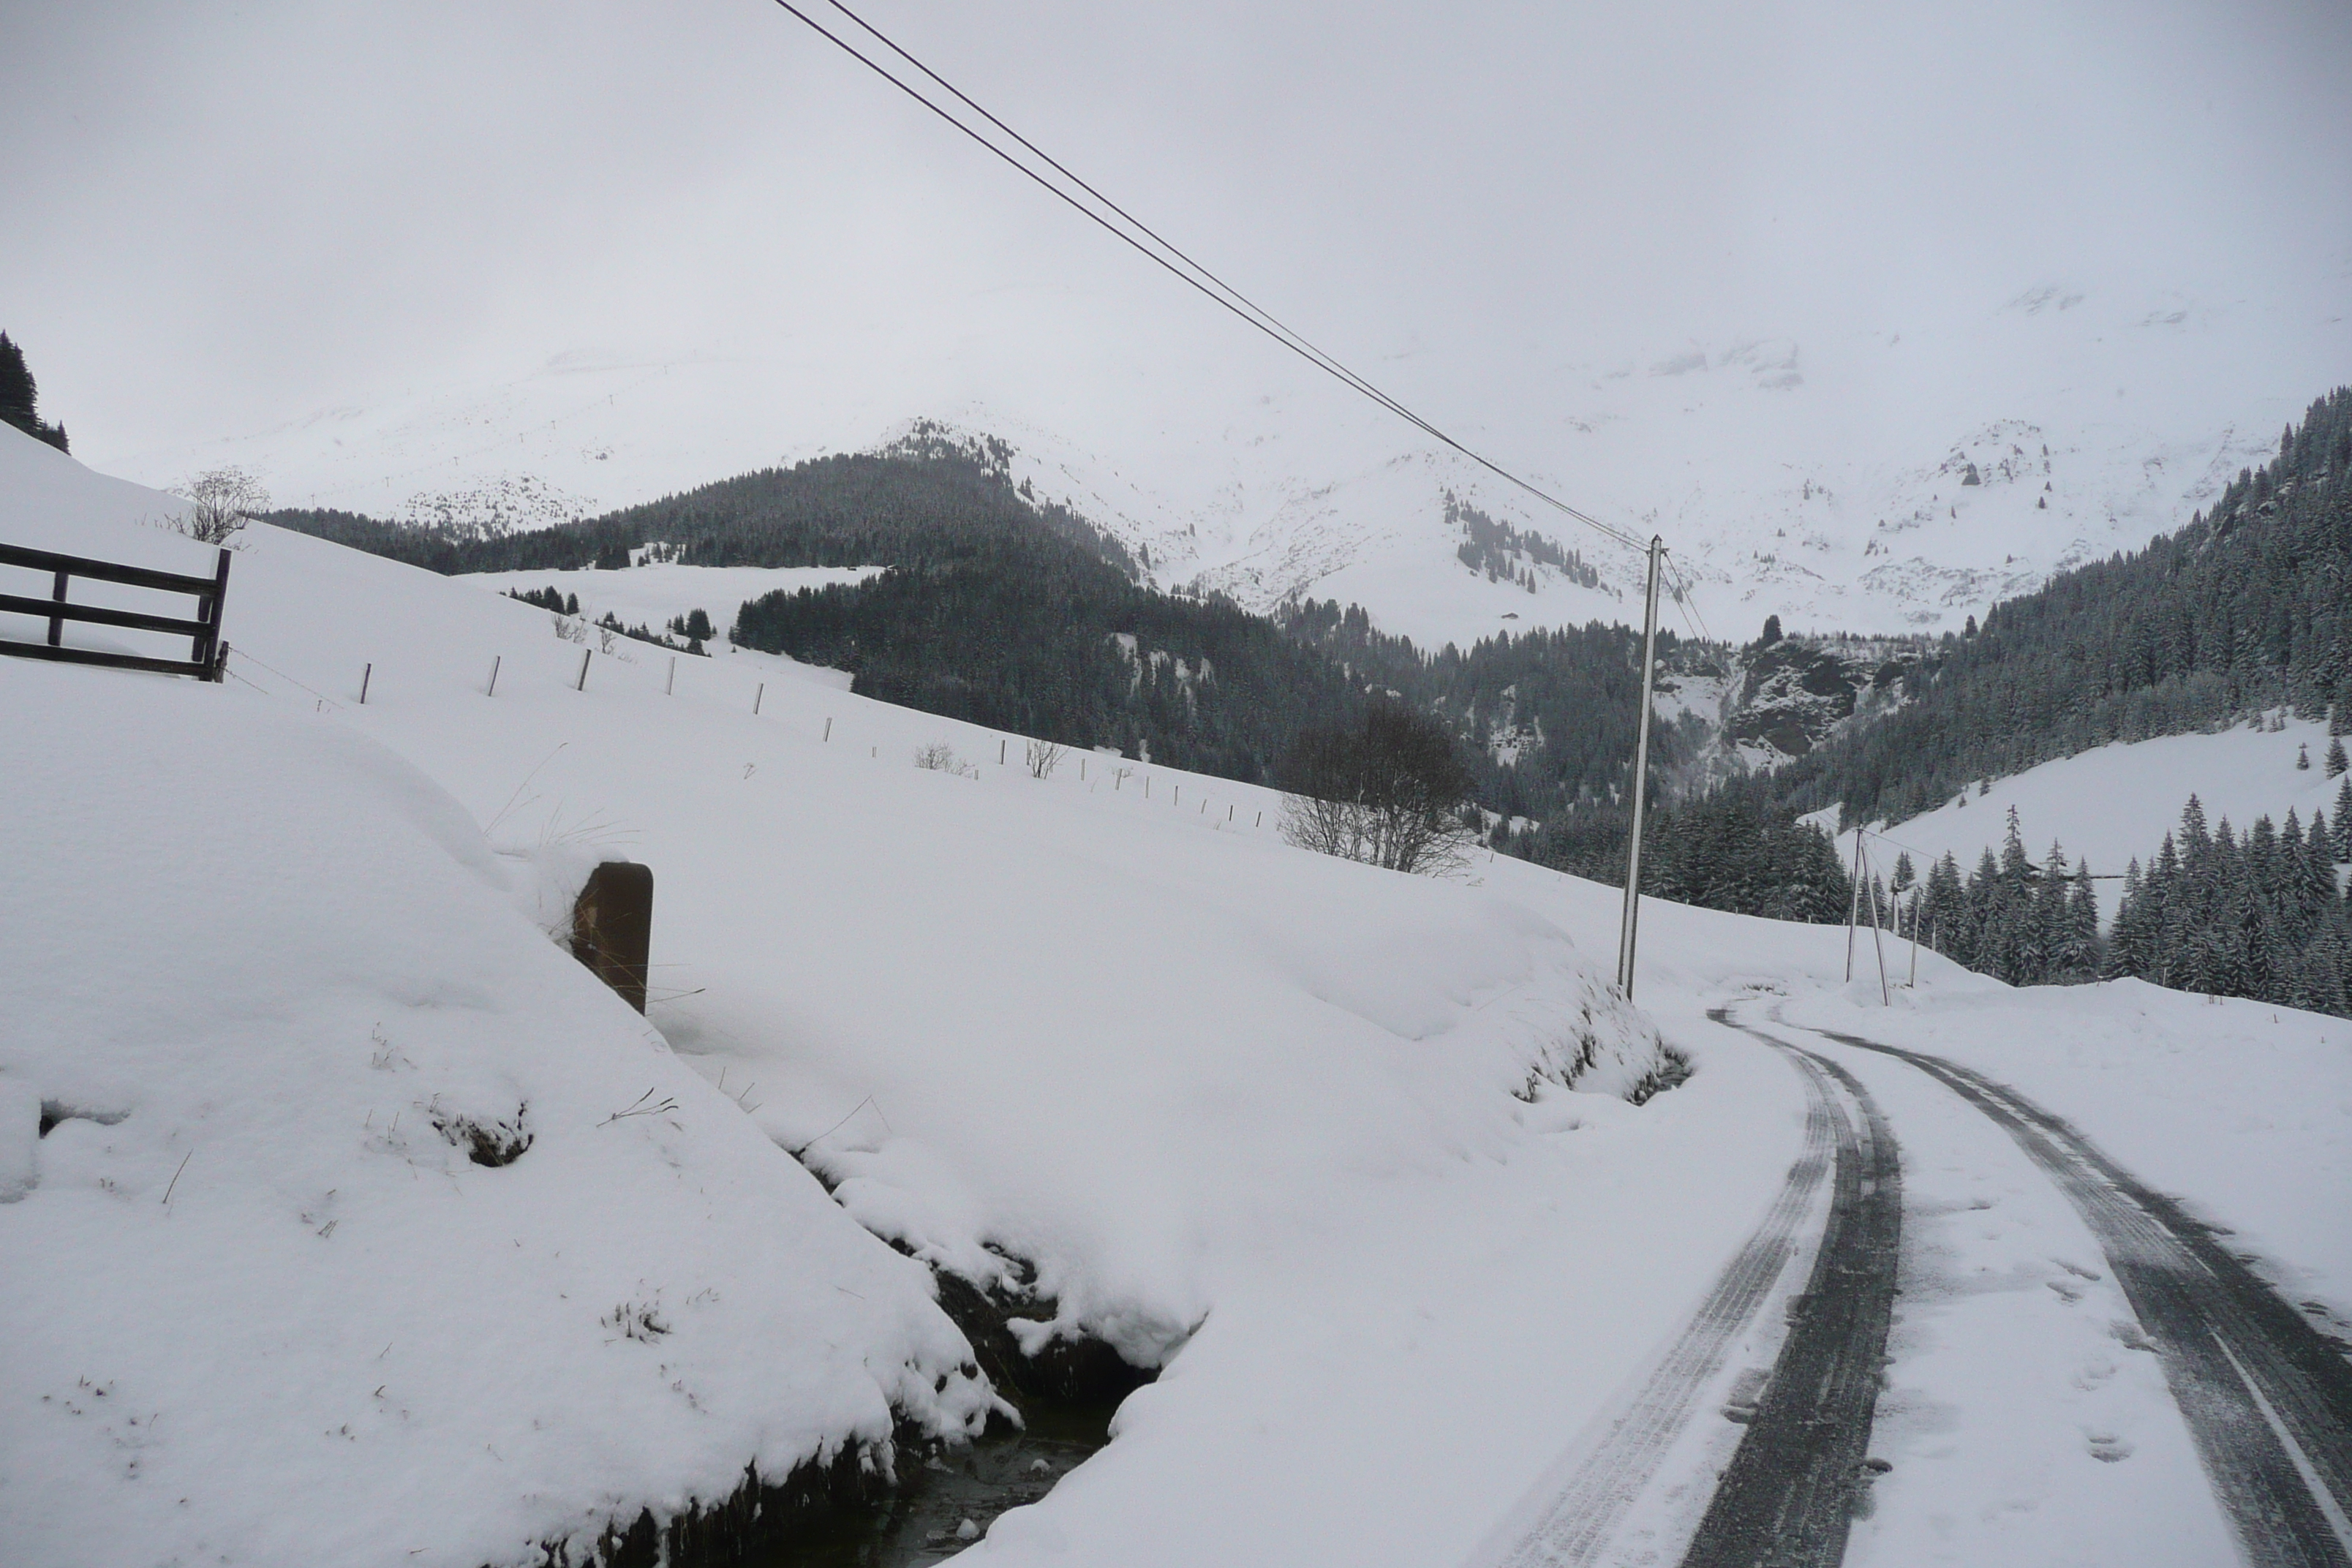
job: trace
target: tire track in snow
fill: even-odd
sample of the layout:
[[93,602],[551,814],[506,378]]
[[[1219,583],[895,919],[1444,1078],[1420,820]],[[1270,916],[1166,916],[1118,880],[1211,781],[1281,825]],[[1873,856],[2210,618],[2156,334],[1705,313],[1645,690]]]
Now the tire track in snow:
[[1730,1351],[1745,1335],[1790,1261],[1805,1249],[1801,1233],[1834,1164],[1842,1172],[1850,1163],[1855,1134],[1853,1121],[1830,1090],[1828,1076],[1802,1053],[1789,1051],[1804,1082],[1808,1099],[1804,1144],[1766,1217],[1723,1271],[1698,1310],[1645,1379],[1605,1417],[1606,1430],[1598,1441],[1574,1448],[1554,1475],[1541,1482],[1512,1522],[1474,1561],[1501,1568],[1583,1568],[1599,1563],[1630,1509],[1647,1491],[1708,1388],[1719,1380]]
[[1840,1123],[1837,1164],[1830,1212],[1807,1288],[1790,1305],[1790,1328],[1746,1434],[1725,1469],[1682,1563],[1685,1568],[1831,1568],[1842,1561],[1860,1490],[1868,1485],[1865,1465],[1895,1293],[1902,1208],[1900,1152],[1883,1115],[1861,1083],[1835,1063],[1732,1020],[1727,1006],[1708,1016],[1775,1046],[1809,1076]]
[[2203,1466],[2249,1563],[2263,1568],[2352,1568],[2352,1362],[2196,1221],[2114,1163],[2072,1126],[2003,1084],[1943,1058],[1826,1029],[1813,1029],[1825,1039],[1898,1058],[1937,1079],[2002,1127],[2064,1193],[2096,1237],[2145,1331],[2151,1336]]

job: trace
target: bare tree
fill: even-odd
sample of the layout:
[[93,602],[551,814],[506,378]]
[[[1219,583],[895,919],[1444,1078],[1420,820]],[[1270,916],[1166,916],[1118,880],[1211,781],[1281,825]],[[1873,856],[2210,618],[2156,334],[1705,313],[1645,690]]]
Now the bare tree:
[[1055,743],[1040,739],[1030,739],[1026,743],[1024,754],[1025,763],[1034,778],[1042,780],[1049,777],[1066,756],[1066,749]]
[[1278,826],[1286,843],[1410,874],[1444,875],[1463,867],[1475,837],[1459,809],[1474,781],[1444,721],[1391,701],[1370,708],[1359,728],[1315,731],[1302,738],[1283,763],[1282,780],[1287,791]]
[[961,773],[961,769],[951,746],[944,742],[934,742],[918,748],[914,753],[914,763],[919,769]]
[[188,510],[178,522],[179,531],[205,543],[220,544],[269,508],[269,496],[257,477],[238,468],[232,467],[203,471],[171,492],[190,502]]

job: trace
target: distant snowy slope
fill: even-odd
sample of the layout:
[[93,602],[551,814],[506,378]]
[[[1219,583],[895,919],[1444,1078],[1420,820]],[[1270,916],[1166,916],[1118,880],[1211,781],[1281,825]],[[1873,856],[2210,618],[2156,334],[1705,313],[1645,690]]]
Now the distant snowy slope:
[[[2106,746],[1991,782],[1988,795],[1969,790],[1937,810],[1885,828],[1891,843],[1872,852],[1890,868],[1897,847],[1909,849],[1924,876],[1927,862],[1951,852],[1966,876],[1987,847],[1998,854],[2005,837],[2008,812],[2016,809],[2025,847],[2038,865],[2054,837],[2071,860],[2104,874],[2121,873],[2133,858],[2147,867],[2167,833],[2176,832],[2186,800],[2195,793],[2213,827],[2226,818],[2242,832],[2263,815],[2282,825],[2289,809],[2307,822],[2315,809],[2333,813],[2342,781],[2326,779],[2322,764],[2327,742],[2325,724],[2282,716],[2284,728],[2275,732],[2248,724],[2215,733],[2181,735]],[[2119,884],[2102,884],[2101,914],[2113,919]],[[2298,755],[2307,755],[2310,768],[2296,768]]]

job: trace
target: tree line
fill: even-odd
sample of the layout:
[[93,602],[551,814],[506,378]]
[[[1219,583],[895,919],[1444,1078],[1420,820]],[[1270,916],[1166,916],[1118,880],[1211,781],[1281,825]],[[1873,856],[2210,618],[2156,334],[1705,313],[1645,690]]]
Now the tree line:
[[1114,746],[1125,754],[1246,782],[1269,781],[1279,759],[1307,731],[1353,722],[1366,699],[1339,666],[1229,603],[1162,594],[1136,584],[1108,563],[1050,537],[1008,536],[966,549],[960,556],[895,565],[861,584],[775,592],[742,605],[728,635],[740,645],[851,671],[860,695],[1075,746]]
[[1948,852],[1918,884],[1907,852],[1897,857],[1880,922],[1911,933],[1953,961],[2015,985],[2074,983],[2102,978],[2104,951],[2094,874],[2087,864],[2070,865],[2062,845],[2053,841],[2041,864],[2032,863],[2024,847],[2016,811],[2010,809],[2002,849],[1986,848],[1964,880],[1956,858]]
[[2202,806],[2193,795],[2184,809],[2179,832],[2168,836],[2144,871],[2137,859],[2128,868],[2104,973],[2136,976],[2178,989],[2270,1002],[2352,1017],[2352,914],[2340,890],[2336,866],[2352,860],[2352,779],[2337,795],[2335,825],[2318,809],[2306,828],[2290,810],[2282,829],[2264,816],[2241,835],[2225,819],[2210,833]]
[[38,412],[37,383],[29,369],[21,348],[0,331],[0,421],[62,451],[69,451],[68,438],[62,425],[42,421]]
[[2336,866],[2352,862],[2352,777],[2336,796],[2333,826],[2325,810],[2315,810],[2307,827],[2291,809],[2282,828],[2265,814],[2242,834],[2225,820],[2212,828],[2196,795],[2145,867],[2136,857],[2125,869],[2115,923],[2103,933],[2093,871],[2054,844],[2038,866],[2026,854],[2013,807],[2001,850],[1987,849],[1966,879],[1948,852],[1916,883],[1908,854],[1900,855],[1877,908],[1881,922],[1921,941],[1948,958],[2012,984],[2072,984],[2131,976],[2178,990],[2267,1002],[2352,1017],[2352,906],[2342,893]]
[[[1693,799],[1656,805],[1645,821],[1641,887],[1643,894],[1703,908],[1811,923],[1841,922],[1848,919],[1854,886],[1830,837],[1772,798],[1766,779],[1742,776]],[[1623,888],[1631,810],[1621,804],[1582,804],[1530,828],[1499,837],[1496,847],[1612,887]]]

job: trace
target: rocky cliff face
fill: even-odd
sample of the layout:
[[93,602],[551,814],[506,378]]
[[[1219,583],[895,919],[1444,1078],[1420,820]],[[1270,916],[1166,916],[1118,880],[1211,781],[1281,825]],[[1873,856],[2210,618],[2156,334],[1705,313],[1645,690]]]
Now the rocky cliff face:
[[1768,645],[1745,647],[1724,657],[1696,649],[1661,675],[1657,710],[1661,721],[1682,725],[1695,741],[1695,761],[1669,784],[1671,793],[1681,794],[1733,773],[1773,769],[1812,750],[1843,728],[1872,722],[1907,700],[1929,645],[1922,639],[1841,637],[1822,639],[1786,637]]

